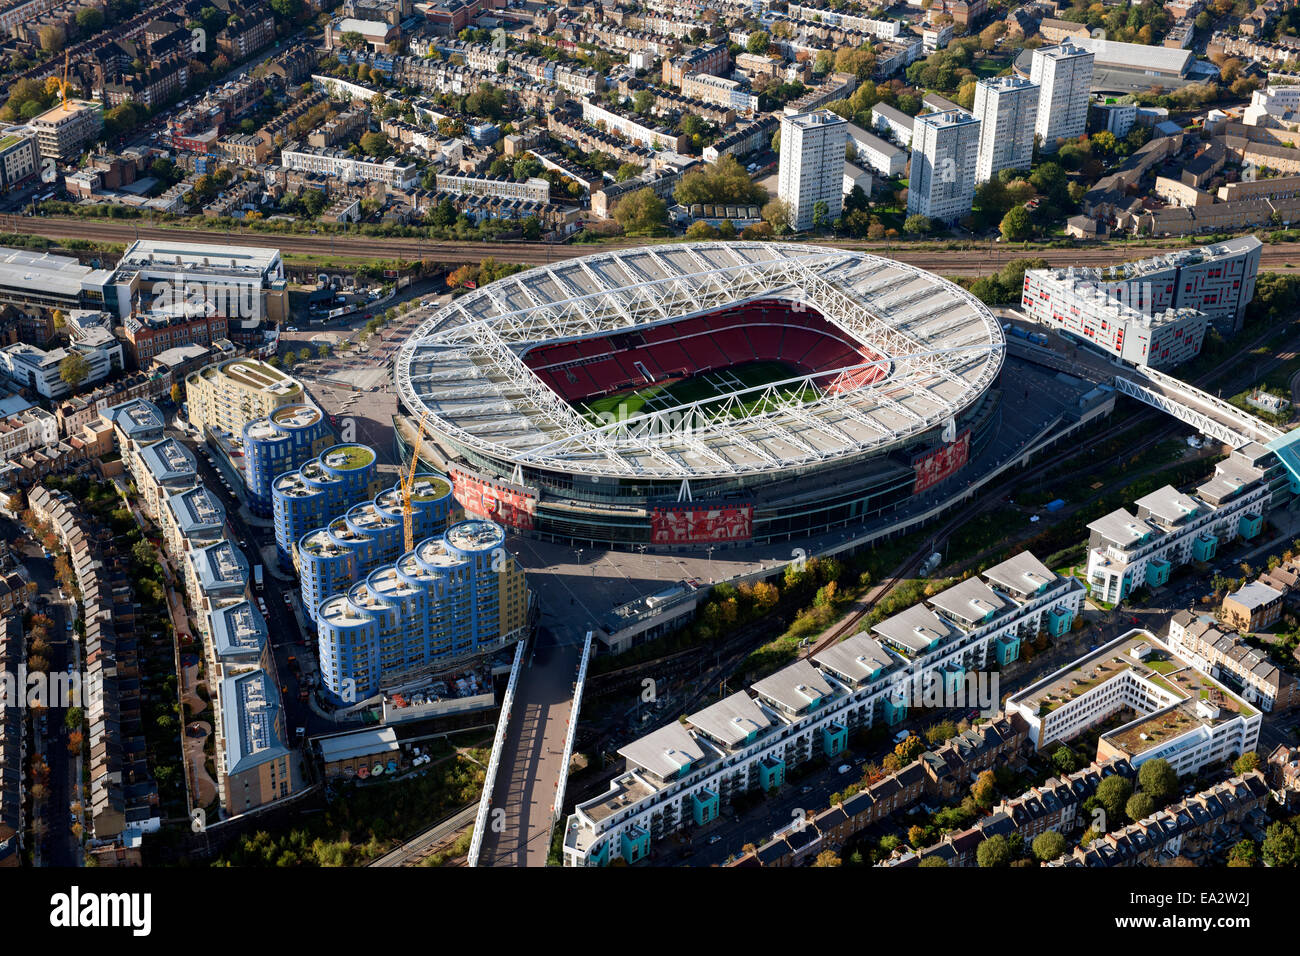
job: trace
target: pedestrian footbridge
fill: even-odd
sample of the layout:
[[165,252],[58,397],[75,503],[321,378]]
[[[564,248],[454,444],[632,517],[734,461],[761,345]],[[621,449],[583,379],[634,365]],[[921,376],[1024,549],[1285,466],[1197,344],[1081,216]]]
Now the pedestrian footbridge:
[[1287,474],[1292,494],[1300,494],[1300,428],[1284,432],[1226,401],[1152,368],[1140,367],[1116,373],[1115,386],[1117,390],[1164,412],[1192,426],[1205,435],[1237,449],[1255,443],[1272,452]]

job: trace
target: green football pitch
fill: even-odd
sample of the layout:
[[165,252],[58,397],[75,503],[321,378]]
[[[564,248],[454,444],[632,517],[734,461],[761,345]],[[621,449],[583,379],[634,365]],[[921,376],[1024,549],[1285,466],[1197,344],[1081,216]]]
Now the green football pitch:
[[[665,410],[702,401],[701,411],[708,411],[715,404],[708,401],[741,389],[758,387],[798,376],[797,371],[781,362],[764,361],[747,363],[729,368],[604,396],[577,405],[578,410],[591,420],[598,421],[611,413],[616,420],[625,420],[639,414]],[[753,399],[734,408],[733,415],[739,418],[762,411],[765,401],[756,394]],[[809,402],[819,396],[819,391],[813,387],[800,388],[797,384],[784,387],[783,392],[787,395],[803,394],[802,399]]]

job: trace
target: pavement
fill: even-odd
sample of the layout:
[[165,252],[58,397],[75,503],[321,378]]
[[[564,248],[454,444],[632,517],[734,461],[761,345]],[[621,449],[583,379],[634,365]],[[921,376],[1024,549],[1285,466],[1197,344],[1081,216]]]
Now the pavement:
[[488,828],[480,849],[479,866],[545,867],[549,851],[556,797],[569,718],[573,704],[572,693],[581,651],[579,646],[557,642],[554,635],[543,629],[519,678],[510,720],[502,747]]

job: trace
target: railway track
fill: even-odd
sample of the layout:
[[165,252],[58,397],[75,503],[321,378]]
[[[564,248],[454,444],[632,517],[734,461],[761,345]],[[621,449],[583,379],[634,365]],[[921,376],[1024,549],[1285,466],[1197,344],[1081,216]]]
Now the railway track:
[[[491,256],[504,261],[536,265],[646,244],[645,240],[627,239],[589,245],[535,242],[462,242],[407,238],[381,238],[352,235],[307,235],[173,228],[134,222],[103,222],[62,217],[26,217],[9,214],[0,216],[0,230],[57,239],[71,238],[101,242],[128,243],[138,238],[228,243],[279,249],[283,254],[335,258],[378,259],[421,259],[452,263],[478,262]],[[844,249],[877,253],[947,276],[971,276],[993,274],[1013,259],[1038,256],[1055,265],[1106,265],[1170,251],[1170,247],[1122,244],[1070,249],[1025,250],[982,246],[961,250],[920,250],[904,245],[858,240],[826,239],[821,244]],[[1300,243],[1266,244],[1261,253],[1261,269],[1276,269],[1300,264]]]

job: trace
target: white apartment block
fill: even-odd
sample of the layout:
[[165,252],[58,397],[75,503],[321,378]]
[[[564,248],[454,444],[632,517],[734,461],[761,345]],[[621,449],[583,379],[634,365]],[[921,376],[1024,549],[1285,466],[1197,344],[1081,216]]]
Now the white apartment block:
[[104,123],[103,104],[91,101],[69,99],[66,104],[61,104],[34,118],[29,125],[37,137],[40,155],[45,158],[67,160],[78,155],[85,144],[98,138],[103,129]]
[[943,24],[923,26],[922,37],[923,51],[928,54],[944,49],[950,44],[954,31],[952,22]]
[[778,182],[778,196],[790,207],[792,228],[800,232],[812,228],[816,203],[826,203],[828,221],[839,216],[842,210],[844,158],[848,121],[827,110],[781,117],[781,143]]
[[438,173],[436,177],[436,190],[455,194],[510,199],[520,199],[540,203],[550,203],[550,184],[548,180],[536,177],[523,180],[508,178],[497,178],[475,174],[450,174]]
[[1119,712],[1130,709],[1139,715],[1133,720],[1100,736],[1096,759],[1127,758],[1135,768],[1152,759],[1165,759],[1180,776],[1198,771],[1201,767],[1256,749],[1262,718],[1261,713],[1177,654],[1147,631],[1134,629],[1008,699],[1007,714],[1019,713],[1029,725],[1029,738],[1039,750],[1065,742]]
[[[780,785],[787,770],[820,753],[832,758],[841,751],[847,734],[880,721],[893,725],[906,717],[911,692],[927,681],[962,681],[976,671],[1014,660],[1021,639],[1045,630],[1064,634],[1077,614],[1085,593],[1079,580],[1057,576],[1026,552],[940,594],[881,623],[876,630],[890,647],[864,633],[786,668],[678,722],[673,722],[619,749],[627,761],[626,770],[612,780],[608,792],[578,804],[566,823],[563,848],[565,866],[603,866],[620,853],[628,863],[643,858],[650,843],[717,817],[719,805],[746,791]],[[921,635],[910,619],[919,613],[932,623]]]
[[36,134],[26,127],[10,127],[0,131],[0,192],[6,192],[37,173],[39,155]]
[[1086,132],[1093,68],[1094,54],[1067,41],[1058,46],[1038,48],[1033,51],[1030,81],[1040,87],[1035,133],[1041,140],[1040,149],[1045,152],[1056,152],[1058,140],[1078,137]]
[[976,86],[972,114],[981,123],[976,173],[977,183],[992,179],[1003,169],[1030,170],[1040,88],[1022,77],[1010,76],[980,80]]
[[[1026,274],[1022,304],[1036,321],[1060,323],[1070,314],[1068,307],[1079,303],[1065,300],[1066,310],[1058,309],[1051,299],[1055,290],[1045,284],[1073,278],[1081,288],[1085,284],[1146,315],[1157,315],[1172,310],[1193,310],[1203,313],[1226,336],[1239,330],[1246,308],[1253,297],[1263,243],[1254,236],[1243,236],[1200,248],[1178,250],[1155,257],[1100,269],[1032,270]],[[1169,364],[1177,359],[1175,345],[1167,341],[1161,344],[1152,339],[1144,358],[1140,350],[1136,356],[1148,365]],[[1118,355],[1113,328],[1094,328],[1091,334],[1095,342]]]
[[1262,515],[1269,502],[1270,491],[1262,470],[1252,463],[1245,447],[1216,465],[1215,475],[1188,495],[1168,485],[1136,501],[1136,514],[1121,508],[1089,524],[1087,576],[1093,598],[1109,603],[1118,603],[1140,587],[1159,587],[1167,582],[1172,568],[1192,562],[1213,562],[1220,541],[1257,536],[1262,525]]
[[952,222],[969,214],[973,204],[981,122],[962,110],[941,111],[915,117],[907,211],[909,215],[921,215],[943,222]]
[[758,111],[759,97],[751,92],[748,87],[736,81],[706,73],[686,73],[682,77],[681,91],[684,96],[735,110],[740,113],[751,115]]
[[414,163],[404,162],[394,156],[380,161],[372,157],[352,157],[347,152],[331,148],[301,147],[295,144],[281,150],[281,165],[286,169],[316,173],[349,182],[379,182],[395,189],[407,189],[417,181],[417,169]]
[[878,103],[872,107],[871,115],[873,127],[878,131],[886,134],[904,148],[910,146],[914,130],[914,118],[884,103]]
[[0,462],[7,462],[32,450],[56,446],[59,441],[58,421],[53,414],[41,408],[34,406],[0,419]]
[[[123,359],[121,345],[109,334],[98,337],[91,343],[71,343],[66,349],[62,347],[47,351],[26,343],[19,343],[0,349],[0,372],[14,387],[29,389],[47,399],[62,399],[105,378],[115,371],[122,371]],[[88,375],[75,388],[62,378],[62,363],[74,353],[80,354],[88,364]]]
[[852,143],[858,160],[880,175],[887,177],[901,176],[906,170],[908,159],[907,150],[877,136],[851,123],[847,127],[848,140]]
[[593,125],[602,125],[605,131],[619,134],[634,143],[651,148],[678,150],[680,138],[666,128],[649,126],[633,118],[602,107],[588,98],[583,98],[582,103],[582,120]]
[[1030,270],[1026,272],[1022,294],[1022,304],[1025,314],[1035,321],[1061,330],[1101,350],[1138,366],[1171,367],[1196,357],[1200,352],[1209,324],[1208,316],[1196,309],[1174,308],[1148,312],[1111,295],[1089,277],[1069,268],[1062,270]]

